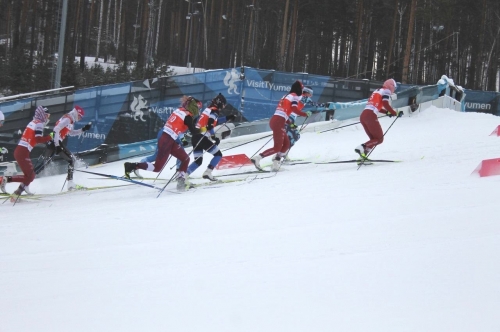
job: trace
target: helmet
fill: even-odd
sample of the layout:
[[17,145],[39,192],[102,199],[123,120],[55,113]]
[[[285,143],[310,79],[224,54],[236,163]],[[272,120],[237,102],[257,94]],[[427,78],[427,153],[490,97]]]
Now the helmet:
[[84,117],[85,114],[84,109],[77,105],[75,105],[73,110],[77,110],[76,111],[80,120]]
[[225,108],[227,102],[225,97],[220,93],[211,101],[211,105],[214,106],[215,106],[220,110],[224,108]]
[[307,93],[311,94],[310,95],[309,97],[312,97],[313,95],[313,89],[311,87],[305,86],[304,88],[303,86],[302,94]]
[[395,80],[393,79],[387,79],[383,84],[383,88],[390,90],[393,94],[397,87],[397,84]]

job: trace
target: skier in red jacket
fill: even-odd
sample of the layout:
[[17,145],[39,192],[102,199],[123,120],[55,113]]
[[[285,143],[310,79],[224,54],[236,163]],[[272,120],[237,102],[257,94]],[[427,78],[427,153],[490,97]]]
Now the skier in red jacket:
[[370,97],[365,108],[360,116],[360,121],[365,131],[369,138],[369,140],[355,148],[355,152],[359,154],[362,159],[366,159],[372,149],[383,142],[384,136],[381,126],[378,120],[378,113],[386,114],[390,117],[395,116],[401,117],[403,114],[402,110],[398,113],[392,108],[389,102],[392,93],[396,90],[397,84],[394,79],[388,79],[383,84],[382,88],[375,90]]
[[255,156],[251,160],[257,169],[261,170],[260,163],[261,159],[276,153],[273,163],[272,170],[276,172],[279,168],[281,158],[285,156],[290,146],[290,142],[286,132],[286,127],[285,125],[291,114],[294,113],[299,116],[307,117],[311,115],[311,112],[302,112],[301,110],[306,105],[301,102],[303,91],[303,84],[299,81],[293,82],[293,84],[289,93],[282,98],[279,103],[274,114],[270,120],[269,125],[273,132],[274,146]]
[[45,125],[48,123],[50,116],[46,107],[38,106],[35,111],[33,119],[27,126],[23,133],[21,138],[14,152],[14,157],[24,174],[25,175],[5,176],[0,180],[0,190],[5,193],[6,193],[5,187],[6,183],[15,182],[22,182],[14,193],[16,195],[20,195],[24,191],[29,195],[34,195],[29,189],[29,184],[35,179],[35,174],[30,157],[30,153],[37,144],[46,143],[53,138],[49,135],[43,136],[43,132]]

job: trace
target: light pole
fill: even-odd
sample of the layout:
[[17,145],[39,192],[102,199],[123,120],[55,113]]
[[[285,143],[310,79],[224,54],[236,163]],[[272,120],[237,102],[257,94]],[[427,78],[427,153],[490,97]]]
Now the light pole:
[[[204,38],[205,62],[208,57],[207,37],[206,16],[206,6],[202,1],[198,1],[197,4],[201,4],[203,12],[203,22],[204,34]],[[205,63],[204,65],[206,65]]]
[[188,13],[186,17],[187,20],[190,20],[189,25],[189,31],[188,44],[187,63],[187,67],[190,68],[191,68],[190,57],[191,46],[192,34],[192,26],[193,16],[195,16],[201,14],[197,11],[196,11],[192,13]]
[[186,17],[186,19],[190,20],[189,27],[188,47],[187,60],[187,68],[191,68],[190,59],[191,40],[192,34],[192,13],[188,13],[188,14]]

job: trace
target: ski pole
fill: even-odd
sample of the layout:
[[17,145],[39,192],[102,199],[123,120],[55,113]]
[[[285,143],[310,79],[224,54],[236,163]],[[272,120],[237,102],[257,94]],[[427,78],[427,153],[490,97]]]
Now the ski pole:
[[[268,141],[257,150],[250,158],[250,159],[254,156],[268,144],[273,138],[274,137],[271,137]],[[270,135],[272,136],[272,134]]]
[[175,175],[179,174],[178,173],[177,170],[172,176],[170,179],[160,191],[158,195],[157,196],[158,199],[161,194],[172,180],[174,179]]
[[[201,139],[200,139],[196,145],[197,146],[193,146],[193,148],[188,155],[189,156],[190,156],[192,152],[193,153],[201,142],[204,136],[205,137],[206,137],[205,134],[201,134],[201,133],[199,134],[203,135]],[[222,126],[215,131],[213,136],[215,136],[215,135],[222,127]],[[170,169],[171,170],[177,165],[173,165]],[[208,149],[211,149],[215,143],[214,141],[214,144]],[[229,129],[227,126],[226,127]]]
[[[359,170],[362,165],[363,165],[365,160],[368,159],[368,158],[375,149],[378,146],[375,146],[368,154],[365,159],[362,160],[357,170]],[[397,120],[399,117],[400,116],[396,116],[396,118],[391,124],[385,132],[384,131],[383,137],[385,137],[385,136],[389,130]]]
[[154,183],[158,178],[164,169],[165,167],[168,163],[172,156],[173,155],[170,155],[160,171],[157,176],[153,182]]
[[222,152],[228,151],[228,150],[245,145],[262,139],[265,138],[272,136],[274,134],[270,134],[270,135],[265,136],[255,139],[251,141],[245,142],[245,143],[234,146],[221,151]]
[[[354,125],[362,123],[358,121],[358,122],[353,123],[348,125],[345,125],[340,127],[336,127],[331,129],[325,130],[319,132],[317,133],[322,133],[330,131],[339,129]],[[381,118],[386,116],[388,115],[384,115],[379,117],[377,118]]]

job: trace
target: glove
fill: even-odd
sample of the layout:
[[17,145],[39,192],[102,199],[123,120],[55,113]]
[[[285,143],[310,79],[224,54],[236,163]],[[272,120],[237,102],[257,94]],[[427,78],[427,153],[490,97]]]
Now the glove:
[[226,121],[234,121],[236,117],[234,116],[236,115],[231,114],[226,116]]
[[183,146],[187,146],[189,143],[185,137],[186,136],[182,137],[181,142]]
[[56,146],[55,155],[58,156],[62,150],[62,148],[59,144],[59,146]]
[[3,146],[0,150],[0,154],[7,154],[8,152],[9,151],[5,148]]
[[312,112],[311,111],[307,111],[304,113],[308,116],[306,117],[310,117],[312,114]]
[[398,113],[397,111],[397,116],[398,118],[403,116],[404,112],[403,114],[403,111],[399,111]]
[[91,123],[86,124],[83,128],[82,126],[82,131],[84,132],[89,130],[90,128],[91,130]]
[[219,145],[220,141],[220,139],[214,135],[210,137],[212,138],[211,139],[215,142],[215,145]]
[[54,132],[51,132],[49,135],[52,139],[53,141],[54,136]]
[[393,114],[391,112],[387,111],[386,114],[389,118],[392,118]]

